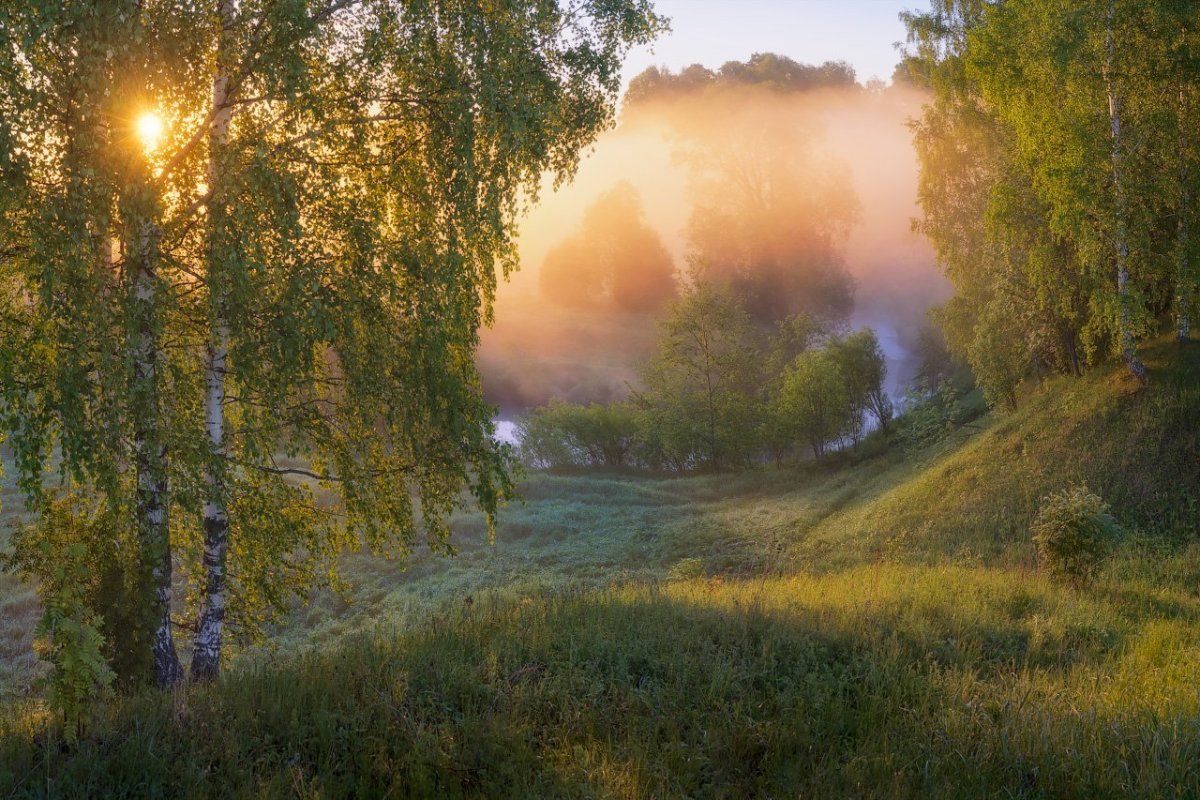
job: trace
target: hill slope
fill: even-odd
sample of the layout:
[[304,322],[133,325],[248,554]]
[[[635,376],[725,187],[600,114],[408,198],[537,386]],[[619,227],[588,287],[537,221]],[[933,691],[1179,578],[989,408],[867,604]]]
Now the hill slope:
[[[827,474],[789,470],[677,480],[535,476],[527,484],[528,505],[510,510],[495,549],[484,545],[477,519],[463,517],[460,557],[448,562],[419,557],[407,573],[364,558],[352,566],[361,590],[350,607],[331,597],[304,611],[279,635],[287,657],[250,652],[220,685],[171,699],[151,695],[114,706],[73,751],[49,747],[37,713],[9,714],[0,733],[0,794],[223,796],[229,794],[323,796],[898,796],[1106,797],[1200,795],[1194,764],[1200,753],[1200,538],[1200,352],[1163,347],[1149,354],[1155,372],[1151,389],[1135,393],[1117,371],[1049,385],[1014,415],[985,418],[932,450],[908,458],[897,450]],[[1057,585],[1035,570],[1026,527],[1040,497],[1079,481],[1108,498],[1128,532],[1119,552],[1088,591]]]

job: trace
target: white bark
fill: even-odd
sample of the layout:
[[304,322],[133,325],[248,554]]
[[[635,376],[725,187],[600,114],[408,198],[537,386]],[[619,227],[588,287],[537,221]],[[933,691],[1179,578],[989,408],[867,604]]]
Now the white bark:
[[1115,39],[1115,0],[1109,0],[1107,27],[1107,55],[1104,74],[1111,130],[1111,167],[1115,197],[1115,234],[1118,302],[1119,306],[1119,334],[1122,356],[1128,369],[1144,385],[1148,379],[1146,368],[1138,356],[1133,330],[1130,286],[1129,259],[1128,212],[1123,176],[1122,106],[1120,93],[1114,85],[1113,70],[1116,52]]
[[160,687],[168,688],[180,683],[182,672],[173,640],[171,621],[172,587],[172,558],[170,545],[167,494],[166,451],[160,430],[159,385],[159,363],[160,350],[155,323],[157,283],[156,269],[159,229],[153,222],[143,221],[136,246],[134,285],[133,397],[135,409],[133,451],[136,468],[136,516],[139,537],[153,595],[154,636],[152,644],[155,680]]
[[212,124],[210,130],[208,184],[213,200],[208,211],[209,231],[208,270],[213,326],[207,350],[205,412],[210,461],[206,476],[207,496],[203,511],[205,584],[194,643],[191,669],[192,680],[212,680],[219,674],[221,650],[227,598],[226,562],[229,536],[228,489],[225,467],[228,458],[226,435],[225,389],[229,344],[229,331],[226,309],[225,285],[219,264],[225,246],[220,227],[227,223],[221,199],[232,110],[230,93],[232,28],[236,11],[235,0],[219,0],[219,13],[222,24],[212,96]]
[[1183,134],[1183,127],[1189,116],[1190,109],[1186,89],[1181,89],[1179,100],[1179,137],[1178,150],[1182,165],[1180,171],[1180,202],[1177,219],[1178,231],[1178,273],[1176,277],[1176,336],[1179,342],[1186,342],[1190,337],[1191,270],[1190,239],[1191,207],[1192,200],[1190,182],[1192,175],[1191,161]]

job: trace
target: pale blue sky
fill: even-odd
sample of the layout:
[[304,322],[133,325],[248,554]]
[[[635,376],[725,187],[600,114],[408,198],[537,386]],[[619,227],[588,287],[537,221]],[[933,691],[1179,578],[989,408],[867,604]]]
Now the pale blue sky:
[[656,10],[672,19],[672,32],[657,41],[652,50],[641,48],[630,54],[625,69],[626,80],[652,65],[665,65],[675,70],[696,62],[714,68],[729,60],[744,60],[755,52],[775,52],[805,63],[819,63],[829,60],[846,60],[855,67],[860,83],[874,77],[889,80],[899,55],[893,44],[904,40],[905,30],[897,15],[904,9],[927,9],[929,0],[655,0]]

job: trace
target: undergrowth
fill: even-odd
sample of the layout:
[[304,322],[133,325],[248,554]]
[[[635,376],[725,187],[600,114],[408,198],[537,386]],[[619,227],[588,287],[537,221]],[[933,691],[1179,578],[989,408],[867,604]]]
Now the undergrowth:
[[[274,633],[273,648],[246,651],[219,684],[170,698],[152,693],[107,705],[77,744],[67,748],[31,698],[0,717],[0,796],[119,796],[960,797],[1200,797],[1200,598],[1200,427],[1200,352],[1163,346],[1149,351],[1152,386],[1140,391],[1116,370],[1048,384],[1011,414],[985,416],[913,454],[899,447],[863,455],[832,471],[797,468],[679,479],[532,475],[525,487],[526,504],[506,509],[494,548],[475,517],[455,521],[459,555],[447,561],[417,554],[405,571],[393,563],[355,558],[353,600],[323,597]],[[1105,500],[1125,534],[1086,588],[1063,584],[1040,570],[1030,528],[1043,497],[1083,484]]]

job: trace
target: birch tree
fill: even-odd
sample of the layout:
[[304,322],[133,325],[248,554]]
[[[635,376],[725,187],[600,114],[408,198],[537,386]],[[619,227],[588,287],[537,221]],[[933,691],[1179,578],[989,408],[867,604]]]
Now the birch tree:
[[1119,355],[1138,382],[1146,382],[1147,371],[1138,354],[1139,343],[1169,319],[1186,340],[1193,306],[1194,149],[1189,132],[1195,121],[1189,98],[1197,83],[1193,3],[1097,0],[1083,3],[967,0],[937,0],[931,13],[906,15],[911,37],[907,65],[916,80],[933,90],[933,100],[914,129],[921,163],[922,230],[930,236],[957,292],[940,314],[950,347],[969,360],[991,398],[1015,398],[1015,382],[1050,370],[1077,374],[1111,354]]
[[1124,88],[1116,74],[1117,61],[1116,0],[1108,0],[1105,22],[1105,58],[1103,74],[1111,134],[1111,173],[1114,202],[1114,237],[1118,307],[1118,334],[1122,356],[1129,371],[1143,384],[1147,381],[1148,375],[1145,367],[1138,356],[1133,325],[1133,300],[1129,264],[1130,252],[1129,235],[1130,215],[1124,171],[1125,165],[1125,146],[1122,121]]
[[[221,645],[227,599],[226,567],[228,550],[229,524],[226,433],[226,401],[225,382],[229,357],[230,323],[228,312],[229,293],[222,267],[236,256],[227,202],[215,192],[207,204],[206,263],[211,331],[205,347],[204,368],[205,378],[204,417],[209,453],[204,475],[206,488],[203,509],[203,592],[192,652],[191,673],[194,678],[208,680],[219,674]],[[231,83],[234,77],[236,9],[235,0],[218,0],[218,28],[208,149],[207,186],[211,191],[228,181],[230,170],[235,169],[229,148],[230,128],[234,107]]]
[[[175,4],[49,0],[36,3],[0,2],[0,321],[0,402],[22,489],[36,510],[63,486],[88,495],[127,530],[139,565],[121,581],[122,602],[92,596],[92,603],[141,609],[132,623],[104,626],[109,640],[144,643],[148,673],[165,687],[183,676],[172,633],[191,636],[193,678],[216,676],[231,626],[243,634],[335,574],[338,553],[354,546],[401,556],[422,540],[438,551],[449,551],[448,517],[466,492],[490,520],[511,492],[509,451],[496,444],[473,364],[479,326],[489,319],[496,278],[516,266],[513,223],[546,174],[569,178],[581,150],[613,117],[622,54],[662,28],[646,0],[523,0],[500,4],[475,0],[241,0]],[[186,586],[186,603],[171,594]]]

